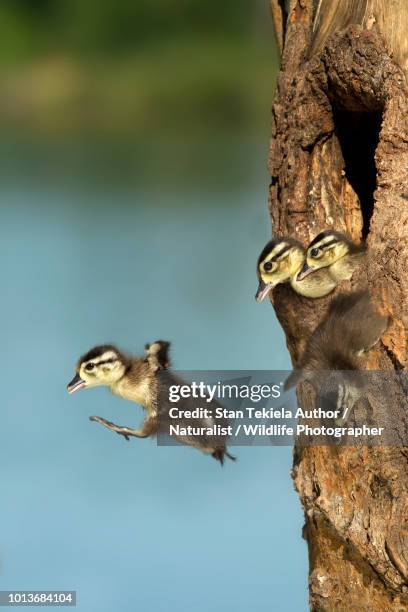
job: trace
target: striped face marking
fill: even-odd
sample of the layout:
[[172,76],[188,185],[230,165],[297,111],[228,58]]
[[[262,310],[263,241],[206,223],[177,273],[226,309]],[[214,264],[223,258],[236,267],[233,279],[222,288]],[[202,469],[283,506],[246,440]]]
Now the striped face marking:
[[318,259],[322,256],[324,252],[332,248],[336,245],[340,243],[340,240],[332,235],[328,235],[318,241],[319,235],[311,244],[308,249],[308,256],[314,259]]
[[274,275],[279,272],[282,262],[288,258],[294,246],[284,242],[282,242],[277,244],[259,264],[259,273],[265,282],[272,280]]
[[108,351],[97,357],[93,358],[88,361],[82,363],[81,366],[87,371],[91,371],[98,366],[107,365],[108,367],[117,361],[118,361],[118,355],[113,351]]
[[94,349],[85,355],[79,363],[77,367],[77,372],[72,381],[68,384],[67,389],[71,393],[85,387],[91,387],[104,385],[109,386],[115,383],[124,375],[126,368],[118,353],[109,347],[109,349],[101,352],[97,349]]
[[271,264],[279,262],[288,257],[290,251],[294,246],[287,243],[283,242],[277,245],[267,256],[260,265],[260,268],[264,268],[262,269],[266,271],[273,269],[267,264]]
[[263,301],[276,285],[287,282],[296,274],[303,264],[304,258],[304,252],[302,246],[294,241],[284,239],[280,241],[272,241],[266,246],[259,259],[257,268],[259,283],[258,289],[255,297],[257,301]]
[[306,264],[310,270],[315,270],[326,266],[330,266],[343,257],[349,252],[349,244],[346,238],[340,234],[338,234],[331,232],[322,232],[310,243],[307,252]]

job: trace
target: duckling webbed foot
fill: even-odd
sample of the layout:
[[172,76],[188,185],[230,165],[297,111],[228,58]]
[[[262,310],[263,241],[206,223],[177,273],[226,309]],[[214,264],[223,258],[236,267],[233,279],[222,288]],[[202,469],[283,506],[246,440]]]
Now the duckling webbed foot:
[[99,423],[110,430],[115,432],[119,435],[123,435],[125,439],[129,441],[130,437],[146,438],[150,435],[149,431],[144,428],[141,430],[136,430],[128,427],[120,426],[101,417],[97,416],[92,416],[88,418],[92,421]]

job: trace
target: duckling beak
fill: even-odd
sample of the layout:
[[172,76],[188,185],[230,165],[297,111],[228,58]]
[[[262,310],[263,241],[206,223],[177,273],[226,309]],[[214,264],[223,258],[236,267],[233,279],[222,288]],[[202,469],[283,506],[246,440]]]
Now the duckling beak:
[[80,389],[86,386],[86,382],[82,379],[80,377],[77,373],[72,380],[68,383],[67,388],[68,392],[71,394]]
[[270,283],[266,284],[263,280],[259,280],[259,285],[257,291],[255,295],[255,298],[257,302],[262,302],[267,296],[274,287],[274,283]]
[[308,266],[306,262],[305,262],[302,268],[298,274],[297,276],[297,280],[300,281],[304,279],[307,276],[314,271],[314,269]]

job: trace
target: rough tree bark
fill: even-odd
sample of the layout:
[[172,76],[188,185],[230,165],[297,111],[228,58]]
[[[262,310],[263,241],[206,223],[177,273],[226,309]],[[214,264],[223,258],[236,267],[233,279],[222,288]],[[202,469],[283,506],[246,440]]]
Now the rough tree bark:
[[[392,323],[385,336],[370,354],[369,368],[401,371],[407,368],[408,278],[408,100],[406,76],[407,66],[408,0],[271,0],[273,19],[282,56],[272,115],[272,136],[269,162],[270,176],[270,211],[274,235],[293,235],[306,244],[320,231],[331,227],[348,233],[356,240],[366,239],[371,253],[367,267],[337,289],[337,293],[366,283],[382,307],[392,315]],[[309,547],[310,573],[310,607],[314,611],[371,610],[401,612],[408,609],[408,449],[401,447],[301,447],[295,447],[293,476],[305,513],[304,535]],[[271,300],[285,332],[292,361],[296,364],[306,340],[324,314],[333,295],[317,300],[308,300],[296,295],[286,286],[278,286]],[[301,405],[310,405],[314,398],[303,384],[298,394]]]

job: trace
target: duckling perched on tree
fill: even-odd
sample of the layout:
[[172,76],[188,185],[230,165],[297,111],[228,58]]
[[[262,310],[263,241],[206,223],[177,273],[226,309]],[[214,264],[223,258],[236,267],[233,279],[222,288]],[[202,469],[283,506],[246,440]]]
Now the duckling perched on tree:
[[[101,417],[93,416],[89,419],[97,422],[127,439],[131,436],[143,438],[169,432],[169,424],[173,421],[169,416],[169,385],[181,383],[168,369],[170,365],[169,352],[170,342],[157,341],[145,346],[145,357],[135,357],[126,355],[113,345],[103,345],[93,348],[80,358],[76,367],[76,374],[67,387],[69,394],[86,387],[108,386],[113,394],[141,405],[147,412],[142,428],[137,430],[132,428],[119,426]],[[236,459],[227,452],[225,435],[204,435],[197,436],[183,435],[175,436],[179,441],[211,455],[223,465],[225,455],[234,461]],[[214,424],[213,417],[206,419],[188,419],[188,425],[207,428]],[[213,401],[207,405],[210,411],[219,406]],[[224,421],[217,418],[217,423],[221,427],[227,425]],[[192,400],[184,399],[177,405],[186,404]],[[177,424],[183,424],[183,419],[177,419]],[[195,405],[187,408],[195,409]]]
[[353,242],[343,234],[332,230],[327,230],[318,234],[308,246],[306,256],[306,261],[297,279],[302,280],[322,269],[327,269],[330,276],[336,284],[343,280],[349,280],[358,266],[362,263],[366,252],[365,245],[358,245]]
[[[390,317],[380,314],[375,308],[367,291],[338,295],[330,305],[326,316],[313,333],[307,343],[306,348],[299,364],[299,369],[294,370],[285,382],[285,390],[293,387],[302,381],[307,380],[317,387],[320,396],[326,396],[335,391],[343,406],[351,408],[361,395],[364,389],[364,380],[358,373],[364,364],[362,357],[364,353],[374,346],[388,327]],[[330,375],[327,371],[337,371],[338,374]]]
[[305,280],[300,279],[300,273],[305,263],[306,253],[301,243],[291,238],[282,237],[269,241],[260,254],[257,264],[257,273],[259,281],[258,289],[255,297],[257,301],[262,302],[275,286],[281,283],[289,282],[295,292],[305,297],[314,298],[324,297],[336,287],[336,282],[327,270],[321,270],[309,275],[305,275]]

